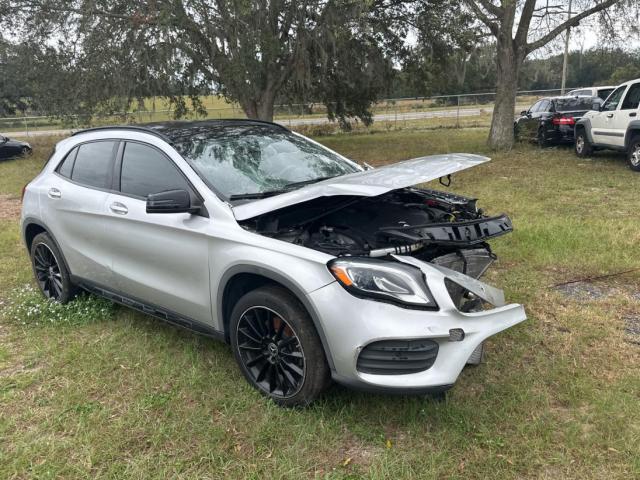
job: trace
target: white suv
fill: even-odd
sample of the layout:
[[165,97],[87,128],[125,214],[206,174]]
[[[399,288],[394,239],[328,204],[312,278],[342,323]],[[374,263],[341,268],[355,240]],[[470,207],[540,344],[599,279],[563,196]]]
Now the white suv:
[[602,99],[603,101],[607,99],[610,94],[615,90],[616,86],[602,86],[598,87],[588,87],[571,90],[571,91],[567,93],[567,96],[577,96],[598,97]]
[[576,123],[575,132],[575,152],[579,157],[589,156],[594,150],[604,148],[627,152],[627,160],[631,169],[640,172],[640,78],[623,84],[616,88],[598,110],[588,112],[581,120]]

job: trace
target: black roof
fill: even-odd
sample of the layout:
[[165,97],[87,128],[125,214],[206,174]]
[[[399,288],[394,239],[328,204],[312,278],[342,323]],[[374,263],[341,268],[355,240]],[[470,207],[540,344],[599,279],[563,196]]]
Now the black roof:
[[215,120],[194,120],[157,122],[144,124],[104,126],[91,128],[78,131],[72,134],[75,135],[93,131],[114,130],[130,130],[143,132],[155,135],[170,143],[183,139],[197,133],[212,133],[217,130],[244,129],[252,129],[256,128],[272,130],[274,129],[289,132],[287,128],[279,124],[265,121],[248,119],[217,119]]

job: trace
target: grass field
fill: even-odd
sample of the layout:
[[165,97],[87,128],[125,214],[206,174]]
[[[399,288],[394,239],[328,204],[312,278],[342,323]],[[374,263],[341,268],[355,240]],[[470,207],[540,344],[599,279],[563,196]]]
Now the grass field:
[[[486,364],[465,370],[444,403],[418,397],[379,396],[353,392],[336,386],[320,401],[304,411],[277,408],[245,384],[226,345],[190,334],[143,315],[90,298],[65,309],[49,309],[22,285],[32,282],[26,252],[19,239],[15,200],[24,184],[37,173],[53,143],[51,139],[36,139],[34,158],[0,164],[0,426],[0,478],[368,478],[456,478],[631,479],[640,475],[640,270],[556,288],[558,283],[640,268],[640,221],[637,195],[640,177],[629,170],[620,155],[599,154],[588,160],[576,158],[570,149],[518,145],[512,152],[495,154],[492,162],[454,176],[451,191],[480,198],[479,205],[491,213],[507,212],[514,221],[515,233],[491,242],[499,258],[487,280],[504,289],[509,300],[526,304],[529,320],[489,340]],[[444,130],[325,136],[318,140],[346,155],[375,165],[440,152],[485,152],[486,129]]]

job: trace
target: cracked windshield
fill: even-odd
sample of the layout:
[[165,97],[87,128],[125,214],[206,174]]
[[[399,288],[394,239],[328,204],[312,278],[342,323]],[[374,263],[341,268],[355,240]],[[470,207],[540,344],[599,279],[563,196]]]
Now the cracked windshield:
[[209,182],[216,190],[232,200],[259,198],[286,191],[329,178],[359,171],[358,167],[330,151],[286,130],[278,131],[272,128],[239,126],[235,127],[217,128],[209,126],[199,131],[190,130],[189,135],[181,136],[174,143],[174,147],[189,160],[201,176]]

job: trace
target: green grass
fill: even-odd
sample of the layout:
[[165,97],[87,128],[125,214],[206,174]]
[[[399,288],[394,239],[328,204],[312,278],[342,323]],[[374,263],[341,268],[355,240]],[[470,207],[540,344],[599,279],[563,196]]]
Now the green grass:
[[[222,478],[534,478],[627,479],[640,477],[640,346],[625,341],[624,316],[639,315],[640,274],[635,272],[595,282],[609,296],[583,301],[561,295],[549,285],[573,279],[639,268],[640,218],[637,213],[638,176],[628,169],[620,155],[599,154],[591,160],[577,159],[569,148],[546,149],[520,144],[513,151],[493,155],[493,162],[455,175],[450,190],[479,198],[479,205],[491,213],[507,212],[514,221],[515,233],[491,242],[499,260],[489,274],[489,281],[505,289],[509,300],[525,304],[530,320],[489,340],[487,363],[465,370],[444,404],[422,398],[369,395],[335,387],[317,403],[306,410],[283,410],[274,406],[245,384],[226,345],[190,334],[124,308],[102,310],[95,300],[84,299],[91,314],[64,310],[62,322],[35,321],[25,310],[34,299],[17,299],[15,290],[31,279],[26,253],[20,242],[16,218],[0,220],[0,327],[0,478]],[[319,140],[346,155],[376,165],[428,154],[455,151],[485,153],[485,129],[408,131],[327,136]],[[42,165],[51,141],[42,140],[33,158],[0,164],[0,194],[15,196]]]

